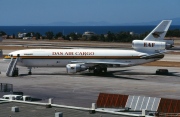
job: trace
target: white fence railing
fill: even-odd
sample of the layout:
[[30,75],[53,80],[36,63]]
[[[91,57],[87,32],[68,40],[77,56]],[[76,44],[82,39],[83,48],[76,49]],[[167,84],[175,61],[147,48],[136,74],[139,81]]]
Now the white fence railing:
[[[56,104],[52,104],[52,98],[51,100],[50,98],[48,103],[34,102],[24,101],[16,100],[12,100],[4,99],[0,98],[1,102],[0,100],[0,104],[3,103],[11,102],[24,103],[29,104],[40,105],[48,107],[57,107],[62,108],[73,109],[87,111],[92,111],[93,109],[93,107],[91,108],[78,107],[72,106],[60,105]],[[115,114],[119,115],[123,115],[137,117],[142,117],[142,114],[140,113],[136,114],[125,112],[118,112],[103,110],[94,109],[94,111],[104,113]]]

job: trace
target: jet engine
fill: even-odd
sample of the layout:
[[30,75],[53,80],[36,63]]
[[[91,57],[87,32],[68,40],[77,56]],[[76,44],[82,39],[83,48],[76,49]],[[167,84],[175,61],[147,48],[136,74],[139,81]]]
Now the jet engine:
[[85,66],[81,64],[68,64],[66,65],[67,73],[74,73],[83,71],[87,69],[86,66]]
[[146,50],[150,51],[150,50],[154,51],[155,50],[161,50],[168,49],[173,47],[174,41],[173,40],[169,40],[155,41],[150,41],[138,40],[134,40],[132,43],[132,47],[136,50],[146,51]]

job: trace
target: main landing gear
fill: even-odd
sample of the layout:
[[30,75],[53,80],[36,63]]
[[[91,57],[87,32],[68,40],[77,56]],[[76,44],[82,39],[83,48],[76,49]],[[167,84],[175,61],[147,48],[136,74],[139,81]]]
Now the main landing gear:
[[107,67],[105,66],[96,66],[92,68],[89,68],[90,72],[92,70],[95,75],[100,75],[108,73],[107,72]]

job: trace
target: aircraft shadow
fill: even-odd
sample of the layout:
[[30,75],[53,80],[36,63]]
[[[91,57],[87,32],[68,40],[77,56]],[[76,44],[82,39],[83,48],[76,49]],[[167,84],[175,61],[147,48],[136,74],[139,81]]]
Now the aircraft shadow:
[[[93,73],[89,72],[85,72],[73,74],[61,73],[63,72],[59,73],[55,72],[57,73],[34,73],[31,75],[62,75],[67,76],[71,75],[76,76],[82,75],[80,76],[89,76],[104,77],[124,79],[135,80],[144,80],[142,79],[135,78],[122,76],[120,75],[157,75],[156,73],[140,72],[132,72],[129,70],[117,70],[115,71],[110,71],[104,74],[94,75]],[[174,74],[179,72],[169,72],[169,74],[163,76],[180,76],[180,75],[178,75]],[[27,74],[21,74],[18,76],[30,76]]]
[[[70,75],[77,76],[81,75],[82,76],[91,76],[102,77],[100,78],[104,77],[115,78],[123,79],[136,80],[143,80],[141,79],[128,77],[120,76],[118,75],[125,75],[123,74],[113,74],[117,71],[110,71],[104,74],[94,75],[94,74],[89,72],[85,72],[74,74],[60,73],[32,73],[32,77],[34,75],[60,75],[69,76]],[[19,76],[30,76],[27,74],[19,74]],[[128,71],[126,70],[120,70],[123,71]]]
[[[173,76],[180,77],[180,75],[178,74],[174,74],[176,73],[180,73],[178,72],[170,72],[167,74],[161,74],[159,75],[166,76]],[[156,73],[155,75],[157,75]]]
[[[114,78],[123,79],[136,80],[144,80],[142,79],[141,79],[129,77],[122,76],[116,75],[110,72],[108,72],[105,74],[96,75],[96,77],[100,77],[103,78],[101,77],[106,78]],[[90,76],[94,76],[94,74],[90,73],[85,73],[81,75]]]
[[[130,70],[118,70],[116,71],[110,71],[104,74],[103,73],[98,75],[94,75],[93,73],[89,72],[83,72],[74,74],[60,73],[34,73],[31,75],[64,75],[65,77],[65,75],[69,76],[70,75],[77,76],[81,75],[82,76],[93,76],[101,78],[105,77],[108,78],[117,78],[122,79],[137,80],[144,80],[142,79],[141,79],[129,77],[119,76],[122,75],[131,75],[128,73],[124,73],[124,74],[122,73]],[[29,74],[21,74],[21,76],[26,76]],[[120,72],[120,74],[117,74],[117,72]]]
[[[154,72],[155,73],[143,72],[132,72],[129,70],[122,70],[120,71],[111,71],[116,75],[158,75]],[[180,76],[179,74],[175,74],[180,72],[170,72],[167,74],[161,74],[159,75],[168,76]],[[129,72],[126,72],[127,71]]]
[[[66,73],[33,73],[32,72],[32,77],[34,75],[70,75]],[[27,74],[19,74],[19,76],[31,76],[31,75]],[[77,74],[72,74],[75,75]]]
[[[84,72],[72,74],[68,74],[64,72],[65,73],[59,72],[55,72],[53,73],[32,73],[32,75],[83,75],[96,76],[92,73],[88,72]],[[30,76],[27,74],[19,74],[19,76]],[[118,71],[108,71],[110,72],[106,72],[108,73],[111,72],[109,73],[114,73]],[[123,71],[128,71],[126,70],[120,70]],[[99,76],[99,75],[98,74],[98,76]]]

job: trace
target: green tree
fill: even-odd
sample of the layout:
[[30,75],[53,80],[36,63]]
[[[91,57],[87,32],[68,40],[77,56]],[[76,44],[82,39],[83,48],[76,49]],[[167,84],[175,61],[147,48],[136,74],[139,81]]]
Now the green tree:
[[41,35],[40,33],[36,32],[35,35],[36,39],[40,39]]
[[78,33],[77,36],[78,38],[82,38],[82,34]]
[[62,32],[58,32],[55,36],[56,39],[63,36]]
[[91,41],[97,41],[98,39],[98,35],[92,35],[90,38]]
[[129,32],[121,32],[120,35],[121,40],[119,41],[124,42],[131,42],[132,41],[132,37]]
[[78,35],[77,34],[73,32],[74,33],[70,33],[69,35],[69,39],[73,40],[77,40],[78,39]]
[[168,37],[180,37],[180,30],[179,29],[176,29],[172,30],[168,30],[167,34],[165,35]]
[[34,36],[34,32],[29,32],[24,36],[29,37],[30,37]]
[[13,39],[15,39],[15,34],[13,34]]
[[107,41],[111,42],[116,40],[116,38],[115,34],[109,31],[108,30],[107,37]]
[[46,32],[45,34],[48,40],[49,39],[53,39],[54,35],[55,34],[51,31]]
[[104,34],[101,34],[98,39],[100,41],[105,41],[105,39]]
[[3,31],[0,31],[0,36],[6,35],[7,34]]
[[145,38],[150,32],[149,30],[148,32],[146,32],[144,33],[139,35],[139,39],[141,39],[141,40]]

